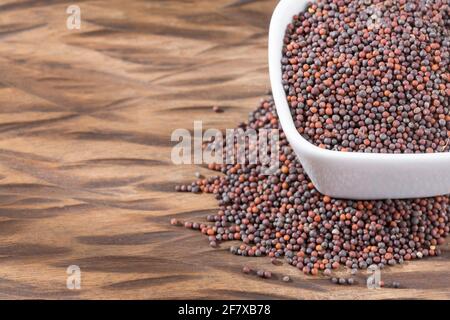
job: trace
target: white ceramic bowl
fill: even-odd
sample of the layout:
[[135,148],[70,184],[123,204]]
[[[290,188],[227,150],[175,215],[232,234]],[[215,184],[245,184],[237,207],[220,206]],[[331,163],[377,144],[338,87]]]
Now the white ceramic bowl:
[[450,194],[450,152],[427,154],[387,154],[343,152],[322,149],[312,144],[302,137],[295,127],[281,82],[282,77],[281,64],[283,40],[287,25],[292,22],[292,18],[306,7],[307,0],[281,0],[275,10],[271,19],[269,35],[269,64],[270,78],[274,100],[280,122],[289,142],[315,186],[321,193],[338,198],[359,199],[384,199],[425,197]]

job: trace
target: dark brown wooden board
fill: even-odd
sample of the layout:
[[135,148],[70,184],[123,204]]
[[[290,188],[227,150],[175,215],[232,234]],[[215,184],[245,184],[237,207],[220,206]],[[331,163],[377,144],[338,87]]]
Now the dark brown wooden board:
[[[196,170],[206,175],[213,174],[202,167],[172,165],[170,158],[171,147],[170,134],[176,128],[192,129],[194,119],[203,121],[204,128],[234,128],[258,103],[269,87],[266,50],[268,25],[275,1],[202,0],[196,1],[166,1],[78,0],[82,22],[80,30],[68,30],[66,9],[73,1],[52,0],[46,1],[1,0],[0,8],[0,299],[33,298],[159,299],[163,298],[322,299],[344,298],[353,299],[450,298],[450,255],[448,242],[444,247],[442,257],[409,263],[382,272],[384,281],[400,281],[404,289],[369,290],[364,287],[365,272],[359,276],[360,285],[351,287],[332,286],[325,278],[305,276],[289,265],[272,266],[267,258],[244,258],[228,254],[229,242],[216,249],[209,248],[206,238],[197,232],[170,226],[169,219],[175,217],[202,220],[209,213],[214,213],[218,205],[212,196],[174,193],[174,184],[191,181]],[[79,265],[82,273],[81,291],[66,289],[66,268],[70,265]],[[240,273],[244,264],[271,270],[276,277],[266,281]],[[216,104],[222,106],[226,112],[214,113],[210,107]],[[279,277],[288,274],[294,279],[292,283],[283,283]]]

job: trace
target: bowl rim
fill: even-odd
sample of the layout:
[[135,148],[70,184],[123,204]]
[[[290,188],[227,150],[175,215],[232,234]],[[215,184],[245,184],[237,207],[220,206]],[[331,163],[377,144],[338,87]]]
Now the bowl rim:
[[[344,152],[336,150],[323,149],[305,139],[297,130],[293,121],[287,101],[285,92],[281,83],[282,74],[281,69],[282,45],[282,40],[285,34],[287,24],[284,26],[280,25],[280,21],[283,21],[291,5],[298,7],[303,7],[310,1],[306,0],[280,0],[273,12],[270,23],[268,42],[268,53],[269,73],[273,97],[277,112],[282,128],[285,133],[287,138],[291,145],[295,145],[302,153],[322,157],[341,159],[352,159],[386,161],[417,161],[417,158],[427,161],[450,161],[450,151],[429,153],[400,153],[396,154],[384,153]],[[291,21],[296,12],[289,15],[289,21]]]

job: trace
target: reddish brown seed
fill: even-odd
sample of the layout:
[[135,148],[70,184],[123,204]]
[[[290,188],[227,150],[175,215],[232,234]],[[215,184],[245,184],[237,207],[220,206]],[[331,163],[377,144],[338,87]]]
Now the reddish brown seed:
[[283,263],[276,258],[271,258],[271,262],[273,265],[277,265],[278,266],[282,264]]
[[252,271],[250,267],[246,266],[244,266],[242,270],[243,273],[248,274]]
[[223,110],[220,106],[216,105],[215,104],[212,108],[214,112],[218,113],[223,112]]

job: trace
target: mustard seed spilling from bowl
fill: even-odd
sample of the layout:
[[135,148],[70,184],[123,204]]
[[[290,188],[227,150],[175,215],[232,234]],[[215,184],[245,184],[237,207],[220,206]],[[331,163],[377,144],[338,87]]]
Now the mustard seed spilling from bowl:
[[[244,165],[210,165],[211,169],[220,171],[223,175],[198,180],[187,186],[179,186],[175,190],[186,191],[197,189],[201,192],[214,194],[219,204],[219,211],[214,215],[208,215],[206,223],[185,222],[185,228],[199,230],[207,236],[210,242],[221,242],[231,240],[240,240],[240,244],[231,247],[230,251],[234,254],[245,256],[268,256],[272,258],[285,258],[287,262],[307,274],[316,275],[321,271],[326,275],[330,275],[332,269],[336,269],[343,265],[351,269],[364,269],[373,264],[377,265],[381,268],[387,265],[394,265],[423,257],[440,255],[439,245],[443,244],[450,230],[449,225],[450,202],[448,195],[430,198],[403,200],[356,201],[335,199],[319,193],[309,179],[288,143],[284,134],[280,128],[280,168],[272,175],[264,175],[260,164]],[[273,99],[262,101],[258,108],[250,114],[248,122],[241,125],[242,129],[252,128],[257,131],[262,128],[279,129]]]
[[295,125],[300,133],[310,142],[324,149],[343,151],[381,153],[417,153],[448,152],[450,148],[450,69],[450,17],[450,0],[400,0],[396,1],[366,0],[319,0],[307,5],[306,9],[294,17],[285,34],[282,63],[282,81]]

